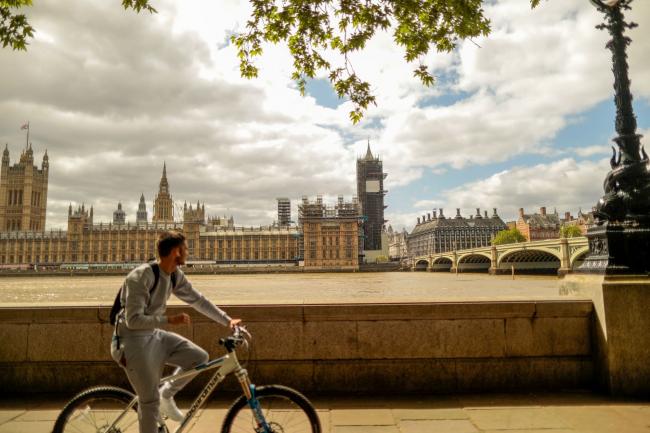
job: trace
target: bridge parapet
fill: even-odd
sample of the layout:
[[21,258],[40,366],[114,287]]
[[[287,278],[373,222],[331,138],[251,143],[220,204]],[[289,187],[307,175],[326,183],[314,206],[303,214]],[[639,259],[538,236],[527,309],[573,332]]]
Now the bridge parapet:
[[454,271],[465,269],[484,269],[492,274],[507,272],[514,270],[557,269],[558,273],[563,274],[570,273],[581,261],[588,251],[588,242],[586,237],[576,237],[572,238],[563,238],[508,244],[431,254],[426,256],[412,257],[413,269],[433,271],[447,270]]

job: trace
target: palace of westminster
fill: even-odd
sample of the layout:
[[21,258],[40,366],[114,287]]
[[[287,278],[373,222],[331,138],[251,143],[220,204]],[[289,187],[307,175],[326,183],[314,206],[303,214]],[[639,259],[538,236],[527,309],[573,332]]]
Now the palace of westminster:
[[184,205],[181,222],[176,218],[165,165],[153,206],[153,217],[149,222],[144,195],[141,196],[135,222],[127,222],[121,203],[113,214],[113,221],[108,223],[94,223],[92,206],[69,207],[67,230],[45,230],[49,161],[46,150],[40,169],[35,164],[31,143],[22,152],[18,163],[11,166],[8,146],[4,149],[0,174],[0,269],[25,264],[47,267],[78,263],[89,264],[134,263],[152,259],[156,254],[156,241],[161,231],[173,229],[182,231],[186,236],[190,252],[188,261],[213,264],[298,263],[311,268],[358,269],[363,234],[359,204],[356,198],[349,202],[344,202],[342,196],[334,206],[326,206],[319,196],[313,203],[304,197],[299,205],[299,226],[291,223],[289,199],[278,199],[278,223],[257,228],[235,227],[233,218],[206,218],[205,204]]

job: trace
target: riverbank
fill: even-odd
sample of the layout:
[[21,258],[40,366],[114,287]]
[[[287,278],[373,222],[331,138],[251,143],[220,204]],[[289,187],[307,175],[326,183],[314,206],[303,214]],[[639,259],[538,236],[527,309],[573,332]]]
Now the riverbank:
[[[360,265],[359,270],[341,269],[337,268],[319,269],[307,268],[295,265],[289,266],[267,265],[248,266],[244,265],[220,266],[204,266],[184,267],[183,272],[187,274],[200,275],[221,275],[244,274],[281,274],[333,273],[379,272],[390,272],[401,271],[399,263],[390,263],[368,264]],[[84,269],[64,270],[60,269],[50,270],[33,270],[4,270],[0,271],[0,277],[4,276],[11,277],[54,277],[61,276],[65,277],[76,276],[101,276],[124,275],[128,273],[129,269]]]
[[[419,272],[384,272],[322,273],[285,273],[206,275],[191,275],[189,279],[204,295],[219,305],[262,304],[366,303],[371,302],[388,303],[446,301],[558,299],[567,298],[559,295],[558,277],[530,276],[517,276],[515,280],[508,276],[492,276],[484,274],[462,274]],[[121,274],[95,276],[78,274],[73,277],[62,275],[50,277],[37,276],[5,277],[0,278],[0,305],[78,305],[88,303],[111,305],[117,290],[122,284],[127,271]],[[179,302],[173,296],[170,301]]]

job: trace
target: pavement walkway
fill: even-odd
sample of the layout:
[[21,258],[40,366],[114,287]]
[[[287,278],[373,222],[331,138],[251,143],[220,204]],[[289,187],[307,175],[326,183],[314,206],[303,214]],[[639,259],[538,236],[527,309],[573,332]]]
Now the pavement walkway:
[[[493,394],[438,396],[370,397],[339,397],[309,396],[319,412],[324,433],[570,433],[650,433],[650,401],[618,399],[592,393],[553,393],[549,394]],[[31,398],[0,398],[0,433],[46,433],[51,431],[55,419],[67,398],[39,396]],[[192,433],[217,433],[231,400],[213,399],[192,429]],[[180,401],[181,408],[188,407],[190,402]]]

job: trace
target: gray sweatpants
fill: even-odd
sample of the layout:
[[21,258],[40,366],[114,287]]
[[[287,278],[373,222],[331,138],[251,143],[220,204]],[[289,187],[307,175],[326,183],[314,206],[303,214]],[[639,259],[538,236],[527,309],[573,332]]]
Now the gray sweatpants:
[[[208,360],[207,352],[195,344],[180,335],[162,330],[156,328],[151,335],[141,335],[120,337],[121,350],[116,350],[113,344],[111,350],[112,358],[125,369],[127,376],[139,399],[138,410],[140,433],[157,433],[159,415],[160,393],[159,388],[161,376],[164,365],[177,366],[176,372],[183,370],[188,370]],[[173,382],[170,388],[166,389],[164,398],[171,397],[190,381],[192,377]]]

